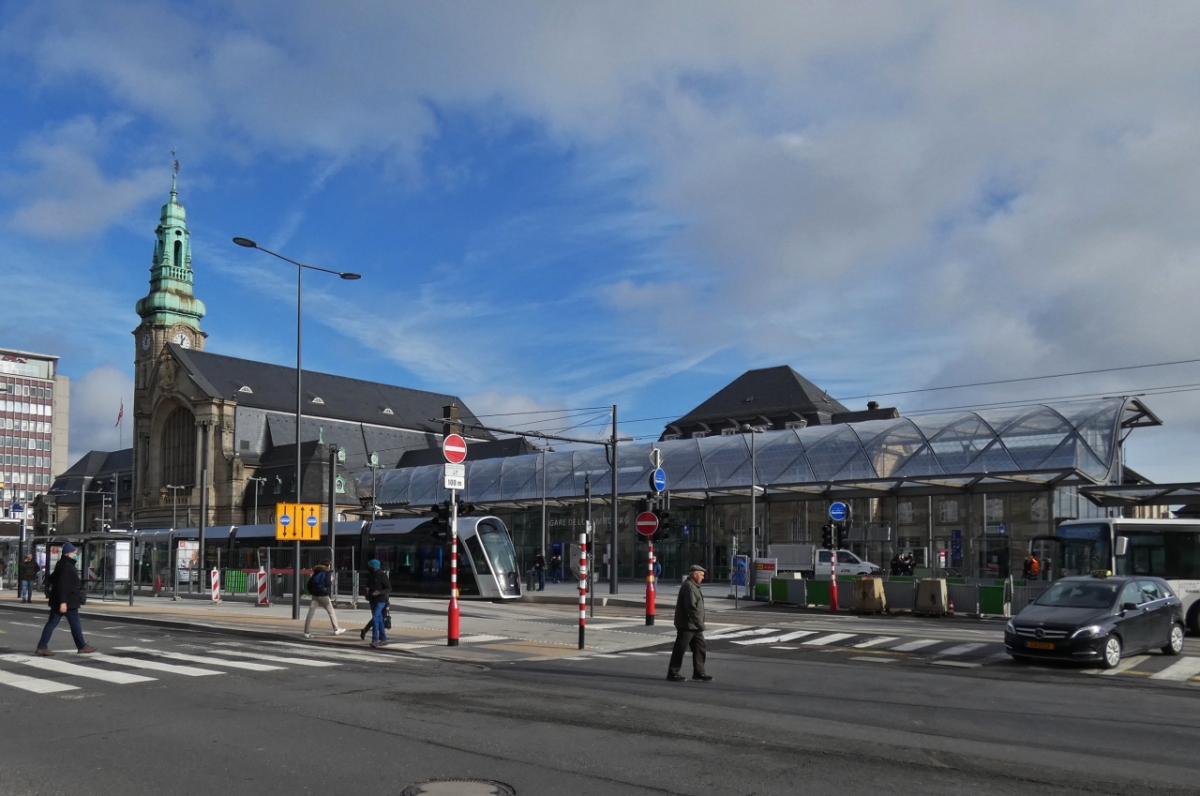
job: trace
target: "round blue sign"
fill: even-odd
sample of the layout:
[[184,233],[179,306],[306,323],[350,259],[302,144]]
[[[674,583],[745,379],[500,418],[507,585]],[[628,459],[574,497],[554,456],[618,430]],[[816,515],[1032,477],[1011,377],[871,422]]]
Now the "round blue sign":
[[311,515],[307,518],[306,522],[309,527],[315,527],[318,522],[316,515]]
[[840,522],[846,519],[849,515],[849,507],[844,503],[839,501],[831,504],[829,508],[829,515],[832,520],[836,522]]
[[667,481],[665,471],[661,468],[657,468],[652,475],[651,480],[651,486],[654,491],[661,492],[666,488]]
[[281,525],[285,527],[291,524],[291,519],[290,515],[284,514],[280,516],[279,521]]

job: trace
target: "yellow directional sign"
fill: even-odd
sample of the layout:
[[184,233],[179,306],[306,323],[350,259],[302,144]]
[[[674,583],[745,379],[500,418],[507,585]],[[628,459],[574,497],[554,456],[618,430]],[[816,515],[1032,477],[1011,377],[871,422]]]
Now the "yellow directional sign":
[[317,504],[277,503],[276,508],[276,539],[291,541],[319,541],[321,537],[321,505]]

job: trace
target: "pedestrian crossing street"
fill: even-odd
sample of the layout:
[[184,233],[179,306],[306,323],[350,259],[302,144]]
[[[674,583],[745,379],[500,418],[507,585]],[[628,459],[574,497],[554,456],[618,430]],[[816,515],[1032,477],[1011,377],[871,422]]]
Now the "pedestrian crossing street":
[[97,683],[120,686],[143,684],[174,677],[211,677],[233,672],[278,672],[290,670],[300,671],[338,667],[348,662],[393,663],[397,658],[365,650],[329,648],[313,649],[309,646],[282,642],[264,642],[251,649],[242,642],[215,642],[207,645],[186,644],[181,646],[189,652],[134,645],[116,646],[109,651],[80,655],[64,653],[49,657],[23,653],[0,653],[0,685],[36,694],[54,694],[79,691]]
[[[850,653],[843,659],[857,663],[878,665],[909,661],[953,668],[970,669],[998,666],[1046,672],[1048,667],[1017,667],[1005,651],[1002,641],[965,641],[961,639],[929,638],[856,632],[832,632],[828,630],[730,626],[705,634],[709,651],[756,651],[766,655],[792,656],[805,652],[836,652]],[[1127,657],[1113,670],[1057,665],[1048,670],[1059,673],[1106,677],[1119,676],[1142,677],[1152,681],[1188,683],[1200,686],[1200,655],[1169,656],[1153,653]],[[586,653],[561,658],[570,661],[643,658],[670,654],[669,648],[651,651],[632,650]]]

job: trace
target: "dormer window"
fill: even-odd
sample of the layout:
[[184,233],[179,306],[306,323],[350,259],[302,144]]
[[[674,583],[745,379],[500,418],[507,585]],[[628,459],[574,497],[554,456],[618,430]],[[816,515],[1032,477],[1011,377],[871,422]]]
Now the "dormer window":
[[382,411],[383,414],[388,415],[394,415],[394,411],[389,407],[384,407]]
[[314,396],[311,402],[312,404],[321,405],[325,404],[324,400],[319,396]]
[[246,394],[253,394],[253,390],[247,385],[242,385],[238,390],[239,393]]
[[726,427],[721,430],[721,434],[724,436],[732,436],[738,433],[738,429],[735,427]]

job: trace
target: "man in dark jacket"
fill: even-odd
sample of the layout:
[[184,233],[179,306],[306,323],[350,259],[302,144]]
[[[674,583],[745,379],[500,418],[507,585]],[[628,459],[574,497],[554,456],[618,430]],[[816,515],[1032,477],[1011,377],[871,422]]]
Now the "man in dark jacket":
[[31,603],[33,586],[41,569],[34,559],[32,554],[26,554],[24,561],[20,563],[18,571],[19,587],[19,598],[22,602]]
[[677,635],[670,659],[667,680],[672,681],[685,681],[685,677],[680,674],[685,652],[691,649],[693,662],[693,681],[710,682],[713,678],[705,672],[706,646],[703,634],[705,627],[705,614],[704,599],[700,587],[707,571],[699,565],[693,565],[679,593],[674,618]]
[[369,572],[366,588],[366,596],[372,611],[372,639],[371,646],[375,648],[387,646],[388,642],[385,631],[384,614],[388,604],[391,590],[390,578],[381,568],[381,563],[375,559],[371,559],[368,563]]
[[326,559],[314,567],[314,571],[308,582],[307,587],[311,600],[304,626],[304,638],[312,638],[311,629],[311,622],[317,607],[322,607],[328,615],[332,625],[334,635],[340,635],[346,632],[344,628],[338,626],[337,616],[330,597],[332,582],[332,559]]
[[538,550],[535,554],[534,561],[534,568],[538,583],[538,591],[544,590],[545,584],[545,575],[546,563],[542,551]]
[[69,541],[62,547],[62,554],[50,578],[50,586],[48,594],[50,606],[50,616],[36,648],[36,654],[44,656],[55,655],[48,647],[51,636],[65,614],[78,652],[84,654],[95,652],[96,648],[87,644],[83,635],[79,617],[79,608],[82,602],[80,577],[75,567],[78,551]]

